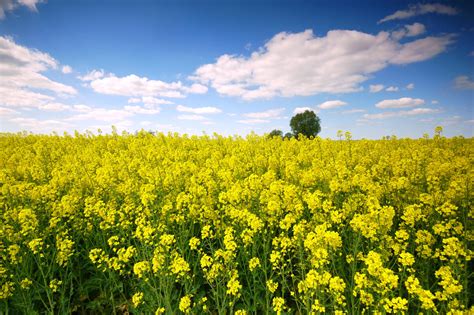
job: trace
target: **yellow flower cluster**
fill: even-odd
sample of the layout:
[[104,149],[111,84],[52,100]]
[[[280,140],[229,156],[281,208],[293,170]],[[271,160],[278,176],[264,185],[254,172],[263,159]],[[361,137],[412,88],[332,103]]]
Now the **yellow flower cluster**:
[[352,140],[349,132],[345,140],[265,138],[252,134],[246,137],[200,136],[152,134],[143,131],[133,134],[94,135],[90,133],[56,135],[0,134],[0,217],[0,313],[95,313],[194,314],[386,314],[468,314],[471,298],[474,210],[472,206],[474,181],[474,139],[440,137],[415,139]]

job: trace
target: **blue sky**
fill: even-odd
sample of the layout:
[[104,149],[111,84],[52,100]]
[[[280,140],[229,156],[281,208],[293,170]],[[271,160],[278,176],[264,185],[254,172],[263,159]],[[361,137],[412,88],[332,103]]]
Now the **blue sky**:
[[64,1],[9,0],[0,2],[0,132],[28,130],[37,133],[93,130],[109,131],[111,125],[131,132],[141,129],[197,134],[218,132],[225,135],[246,134],[252,131],[261,134],[276,129],[290,132],[289,121],[295,113],[308,109],[314,110],[322,120],[321,136],[335,138],[338,130],[351,131],[355,138],[380,138],[385,135],[418,138],[424,133],[432,134],[435,126],[442,125],[446,136],[473,136],[474,46],[474,4],[469,1],[432,2],[400,1],[84,1]]

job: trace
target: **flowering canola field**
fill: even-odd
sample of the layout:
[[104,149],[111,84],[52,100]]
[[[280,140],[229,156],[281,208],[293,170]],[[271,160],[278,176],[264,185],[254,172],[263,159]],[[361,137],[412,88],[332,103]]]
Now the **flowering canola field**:
[[155,135],[140,131],[137,135],[121,134],[102,135],[82,134],[55,136],[0,134],[0,313],[25,314],[98,314],[319,314],[386,314],[467,314],[473,311],[473,185],[474,139],[435,137],[431,139],[352,140],[294,139],[267,138],[251,135],[246,137]]

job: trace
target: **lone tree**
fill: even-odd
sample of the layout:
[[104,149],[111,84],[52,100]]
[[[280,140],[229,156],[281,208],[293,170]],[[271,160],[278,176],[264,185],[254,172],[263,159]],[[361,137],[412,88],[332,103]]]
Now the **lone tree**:
[[290,125],[292,132],[295,136],[302,134],[309,138],[310,137],[315,137],[321,130],[320,119],[313,111],[307,110],[305,112],[297,114],[291,118]]

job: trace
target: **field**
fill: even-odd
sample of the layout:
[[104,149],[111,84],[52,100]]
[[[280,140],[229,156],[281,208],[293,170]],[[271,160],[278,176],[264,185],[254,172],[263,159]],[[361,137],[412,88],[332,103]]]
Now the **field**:
[[265,138],[253,134],[246,137],[155,135],[141,132],[137,134],[93,135],[89,133],[62,136],[52,135],[4,134],[0,136],[0,296],[0,313],[9,314],[125,314],[307,314],[311,313],[358,314],[364,313],[431,314],[466,314],[473,311],[473,187],[474,139],[434,137],[417,139],[351,140],[349,133],[343,140]]

